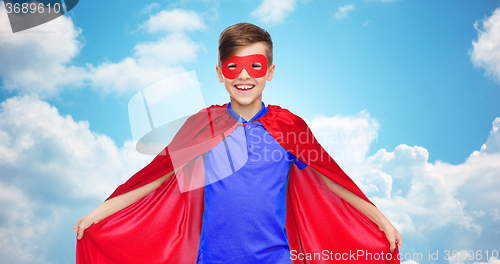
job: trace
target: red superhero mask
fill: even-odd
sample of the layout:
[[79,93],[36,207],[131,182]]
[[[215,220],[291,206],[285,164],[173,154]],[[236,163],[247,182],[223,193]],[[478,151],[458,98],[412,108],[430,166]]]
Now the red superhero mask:
[[255,78],[260,78],[265,76],[267,72],[267,67],[268,63],[267,59],[264,55],[260,54],[253,54],[255,55],[241,56],[233,56],[223,61],[222,66],[222,72],[225,77],[229,79],[235,79],[244,68],[251,76]]

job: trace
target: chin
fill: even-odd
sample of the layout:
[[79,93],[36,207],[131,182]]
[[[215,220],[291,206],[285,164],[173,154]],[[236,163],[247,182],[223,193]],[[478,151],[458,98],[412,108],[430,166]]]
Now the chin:
[[258,98],[243,98],[233,97],[234,101],[240,105],[250,105],[256,101],[257,101]]

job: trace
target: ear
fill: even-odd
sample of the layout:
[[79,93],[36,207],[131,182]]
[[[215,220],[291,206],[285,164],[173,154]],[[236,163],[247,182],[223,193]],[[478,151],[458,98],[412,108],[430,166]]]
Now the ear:
[[269,68],[268,70],[267,81],[271,81],[273,77],[275,68],[275,64],[272,64]]
[[223,83],[224,82],[224,78],[222,73],[221,70],[220,66],[218,65],[216,65],[216,69],[217,73],[220,83]]

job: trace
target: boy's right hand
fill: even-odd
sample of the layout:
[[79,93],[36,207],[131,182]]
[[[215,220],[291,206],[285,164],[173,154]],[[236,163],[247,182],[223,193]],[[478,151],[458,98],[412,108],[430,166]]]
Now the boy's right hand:
[[99,222],[99,220],[95,219],[91,219],[93,218],[91,214],[90,213],[85,216],[79,219],[76,224],[74,228],[75,234],[76,232],[78,236],[77,237],[78,240],[82,238],[85,230],[90,227],[90,226]]

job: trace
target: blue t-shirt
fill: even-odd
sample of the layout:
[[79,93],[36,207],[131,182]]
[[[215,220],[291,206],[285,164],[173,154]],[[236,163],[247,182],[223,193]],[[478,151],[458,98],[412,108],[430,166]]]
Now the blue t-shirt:
[[[258,113],[249,121],[244,120],[231,108],[229,102],[227,111],[230,115],[244,125],[240,125],[223,141],[213,149],[202,155],[205,168],[205,178],[207,184],[204,189],[204,200],[205,204],[199,250],[197,263],[217,264],[224,263],[270,263],[274,264],[291,263],[290,252],[285,226],[286,222],[286,196],[289,170],[293,160],[300,170],[308,166],[283,148],[267,131],[259,121],[251,122],[267,114],[268,110],[264,103]],[[221,148],[224,156],[231,150],[230,165],[221,165],[221,151],[216,151]],[[237,152],[238,147],[244,151]]]

